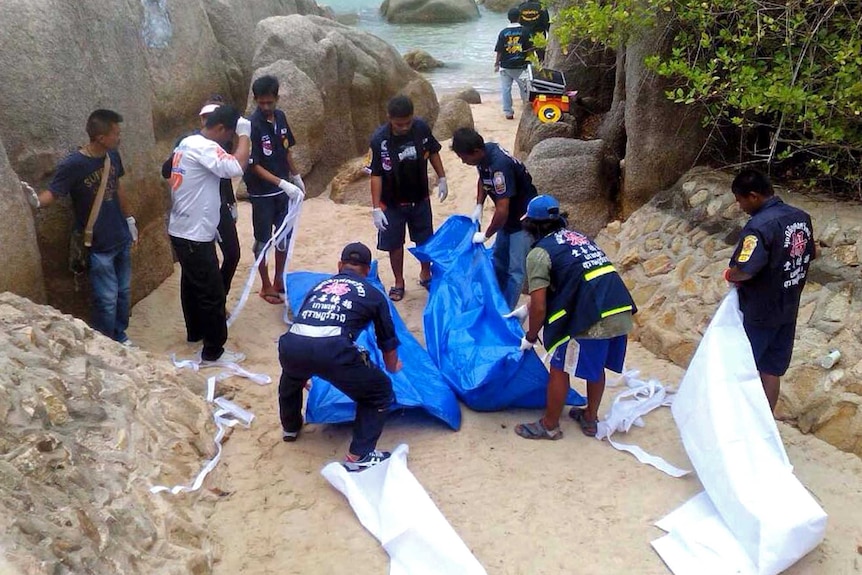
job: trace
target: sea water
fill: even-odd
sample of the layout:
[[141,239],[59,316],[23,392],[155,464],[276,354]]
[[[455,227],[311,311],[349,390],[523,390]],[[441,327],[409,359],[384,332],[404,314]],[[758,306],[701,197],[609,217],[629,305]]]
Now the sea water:
[[388,24],[379,12],[380,0],[319,0],[320,4],[328,5],[338,14],[350,13],[358,15],[359,19],[356,28],[374,34],[392,45],[402,54],[414,49],[422,49],[438,60],[443,62],[445,66],[423,74],[434,87],[438,95],[471,85],[482,93],[499,93],[499,78],[493,68],[495,56],[494,49],[498,34],[508,23],[506,15],[486,10],[483,6],[479,6],[480,18],[469,22],[452,24]]

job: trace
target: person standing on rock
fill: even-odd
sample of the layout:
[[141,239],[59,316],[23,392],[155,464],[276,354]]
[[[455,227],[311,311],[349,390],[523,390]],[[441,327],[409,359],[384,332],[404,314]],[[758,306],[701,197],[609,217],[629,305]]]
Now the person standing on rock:
[[518,8],[511,8],[508,13],[509,25],[500,32],[495,47],[495,59],[494,70],[500,74],[503,111],[506,118],[510,120],[514,119],[513,101],[511,91],[513,81],[518,87],[521,101],[523,105],[528,102],[527,85],[524,73],[527,67],[527,55],[532,46],[525,30],[519,22],[520,12]]
[[[288,213],[288,200],[303,200],[306,187],[295,167],[291,149],[296,143],[284,112],[276,108],[279,97],[279,81],[274,76],[266,75],[255,80],[252,85],[252,92],[257,108],[250,118],[252,126],[251,138],[252,152],[244,179],[252,206],[252,217],[255,242],[253,248],[256,259],[259,255],[275,230],[279,229]],[[274,278],[270,281],[266,258],[261,261],[258,268],[262,284],[259,294],[265,301],[274,304],[284,304],[284,289],[283,277],[290,234],[282,244],[276,245]]]
[[[538,34],[543,38],[547,39],[550,27],[550,17],[547,9],[543,7],[540,1],[536,0],[528,0],[520,4],[517,8],[519,15],[518,21],[523,27],[527,38],[531,40]],[[537,48],[536,54],[540,63],[544,60],[545,52],[545,48]]]
[[[371,157],[371,173],[372,221],[378,232],[378,249],[388,252],[394,277],[394,284],[389,291],[391,301],[401,301],[405,293],[405,281],[403,272],[405,229],[409,230],[411,240],[417,245],[423,245],[433,234],[433,228],[427,169],[429,161],[438,177],[438,197],[441,202],[447,198],[448,190],[444,168],[439,153],[441,146],[424,120],[414,116],[414,105],[408,97],[402,95],[391,98],[387,105],[388,121],[375,131],[370,141]],[[427,289],[430,285],[431,277],[430,263],[422,262],[419,283]]]
[[485,198],[490,196],[495,205],[493,219],[484,232],[474,232],[473,243],[482,244],[496,234],[493,258],[496,277],[509,309],[514,308],[520,295],[526,273],[526,259],[532,240],[527,232],[522,229],[521,218],[526,213],[527,205],[537,194],[532,178],[525,165],[495,143],[486,143],[480,134],[470,128],[460,128],[454,132],[451,147],[464,164],[476,166],[479,174],[476,206],[471,216],[472,220],[480,225]]
[[724,273],[724,278],[737,286],[744,328],[750,342],[755,361],[770,408],[774,412],[779,396],[781,378],[789,366],[794,343],[796,323],[801,295],[805,285],[809,267],[816,254],[811,217],[806,212],[786,204],[776,196],[768,176],[754,169],[745,169],[738,174],[730,186],[740,208],[751,217],[741,232],[741,238]]
[[562,437],[559,421],[570,386],[569,374],[565,370],[567,348],[571,346],[574,352],[572,375],[586,380],[587,408],[572,408],[569,413],[587,437],[597,434],[598,411],[605,386],[605,368],[622,373],[627,347],[627,334],[633,329],[632,316],[637,310],[629,292],[607,256],[594,242],[579,232],[567,229],[566,214],[560,212],[559,202],[551,196],[541,195],[530,201],[523,219],[524,230],[536,241],[528,256],[529,303],[504,316],[528,320],[528,326],[521,343],[521,350],[531,350],[538,340],[539,329],[543,329],[544,346],[551,356],[546,409],[543,417],[535,422],[516,425],[515,432],[526,439],[558,439]]
[[[220,183],[221,206],[217,233],[218,243],[222,253],[221,275],[226,297],[230,290],[231,283],[240,259],[241,253],[236,224],[238,214],[232,180],[228,178],[221,178]],[[213,95],[204,104],[199,113],[201,128],[205,126],[206,120],[213,111],[225,102],[221,95]],[[173,162],[173,154],[163,163],[161,173],[163,178],[170,179]],[[223,148],[228,152],[232,152],[232,142],[225,142]],[[185,135],[177,140],[175,147],[185,137]]]
[[371,266],[371,251],[364,244],[356,242],[344,246],[338,266],[339,273],[313,287],[295,316],[295,321],[279,341],[279,358],[282,368],[279,389],[279,410],[284,442],[297,441],[303,422],[302,409],[303,389],[312,376],[324,378],[356,403],[356,414],[352,440],[344,465],[348,471],[360,471],[384,461],[391,454],[375,449],[394,397],[391,380],[382,369],[371,363],[368,352],[356,346],[355,339],[372,322],[376,338],[387,372],[396,373],[402,366],[397,349],[399,343],[385,296],[366,280]]
[[[210,112],[201,131],[184,138],[174,150],[171,172],[172,206],[169,218],[168,231],[173,248],[181,267],[180,296],[189,342],[202,342],[201,361],[204,365],[216,362],[237,363],[246,359],[242,353],[225,350],[224,345],[227,339],[226,297],[215,247],[221,207],[220,179],[241,177],[249,161],[251,126],[249,120],[242,118],[236,109],[228,105],[222,105]],[[223,147],[232,141],[235,133],[239,136],[235,154],[231,156]]]
[[[101,333],[127,346],[133,346],[126,333],[130,317],[131,247],[139,239],[135,219],[131,214],[130,202],[120,181],[125,171],[119,152],[121,115],[111,110],[99,109],[89,115],[86,126],[89,143],[68,155],[59,163],[48,189],[36,193],[27,183],[21,182],[31,194],[31,204],[37,208],[51,204],[58,197],[67,196],[71,197],[75,218],[75,229],[80,232],[86,230],[92,213],[95,218],[87,268],[92,292],[91,313],[91,325]],[[101,203],[94,213],[94,202],[106,177]]]

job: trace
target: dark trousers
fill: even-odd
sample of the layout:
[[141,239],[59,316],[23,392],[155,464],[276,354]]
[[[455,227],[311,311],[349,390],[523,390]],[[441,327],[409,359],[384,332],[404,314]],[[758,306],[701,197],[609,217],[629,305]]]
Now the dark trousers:
[[301,413],[303,387],[311,376],[318,376],[328,381],[356,403],[356,414],[353,431],[353,437],[349,450],[352,454],[363,457],[374,449],[382,432],[388,410],[394,399],[391,381],[383,371],[369,362],[347,337],[312,338],[289,333],[280,336],[279,345],[279,355],[282,371],[279,387],[279,410],[283,431],[297,432],[304,422]]
[[218,232],[221,239],[219,243],[222,254],[221,274],[225,295],[229,293],[232,281],[240,259],[240,245],[237,232],[236,223],[233,218],[227,205],[222,203],[220,210],[220,219],[218,227]]
[[227,337],[227,331],[225,307],[225,295],[214,242],[196,242],[171,236],[171,242],[181,267],[181,303],[187,330],[187,338],[189,342],[203,341],[202,360],[216,360],[222,355]]

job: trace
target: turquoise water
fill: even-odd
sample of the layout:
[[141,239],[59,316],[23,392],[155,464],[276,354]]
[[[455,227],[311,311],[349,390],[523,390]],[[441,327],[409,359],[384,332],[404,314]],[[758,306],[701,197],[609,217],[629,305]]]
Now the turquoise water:
[[493,72],[494,47],[498,33],[507,25],[506,15],[489,11],[480,5],[480,19],[471,22],[456,24],[422,25],[418,24],[389,24],[379,15],[380,0],[323,0],[318,3],[328,5],[337,13],[355,13],[359,15],[357,28],[374,34],[391,44],[403,54],[412,49],[423,49],[437,59],[445,63],[445,67],[426,73],[426,77],[434,87],[438,94],[449,92],[458,87],[472,86],[482,93],[495,93],[499,91],[498,76]]

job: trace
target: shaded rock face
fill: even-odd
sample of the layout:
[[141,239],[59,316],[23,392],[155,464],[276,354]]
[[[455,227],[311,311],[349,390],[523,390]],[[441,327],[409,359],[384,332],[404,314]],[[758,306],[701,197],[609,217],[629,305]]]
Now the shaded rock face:
[[[270,72],[279,78],[281,86],[279,105],[285,112],[298,141],[294,151],[312,196],[321,192],[343,162],[367,152],[370,136],[377,127],[386,120],[386,104],[391,97],[399,93],[409,96],[413,101],[416,115],[422,117],[433,127],[440,109],[434,91],[428,82],[406,64],[400,54],[390,45],[372,35],[321,17],[293,15],[266,19],[259,24],[254,35],[258,42],[253,62],[256,77]],[[250,91],[247,104],[250,111],[255,106]]]
[[[640,311],[635,317],[636,328],[632,336],[654,353],[686,367],[705,329],[728,288],[722,276],[748,216],[738,209],[730,189],[733,175],[697,168],[684,175],[676,184],[633,213],[624,223],[612,222],[596,239],[622,274]],[[846,231],[842,246],[820,247],[818,258],[812,263],[799,312],[792,364],[783,379],[776,417],[795,422],[804,433],[812,433],[839,448],[862,456],[862,298],[862,278],[859,265],[842,263],[843,245],[855,248],[861,240],[862,209],[842,205],[840,227]],[[816,240],[836,215],[834,204],[819,204],[778,191],[787,202],[811,213]],[[842,356],[835,368],[827,371],[817,361],[831,349],[840,349]]]
[[432,70],[444,66],[443,62],[437,60],[427,52],[420,49],[412,50],[404,54],[404,60],[413,70],[422,71]]
[[463,127],[474,128],[474,121],[471,109],[469,104],[462,100],[457,98],[449,98],[443,100],[440,105],[440,112],[436,123],[433,130],[434,134],[438,141],[442,141],[451,138],[455,130]]
[[586,42],[581,42],[577,46],[567,47],[561,46],[555,34],[551,33],[548,39],[548,46],[544,63],[545,67],[564,72],[567,90],[577,90],[579,97],[592,103],[595,112],[603,112],[610,109],[614,94],[616,56],[614,51]]
[[517,7],[521,2],[518,0],[485,0],[476,3],[482,5],[489,10],[494,12],[507,13],[510,8]]
[[330,197],[334,203],[359,205],[371,208],[370,175],[366,168],[370,160],[369,156],[363,156],[349,161],[344,164],[333,179],[330,186]]
[[612,207],[609,171],[614,163],[607,159],[604,143],[600,140],[585,141],[562,138],[551,138],[536,145],[525,162],[531,174],[538,193],[551,195],[559,201],[563,210],[569,212],[569,227],[593,237],[610,221]]
[[410,23],[450,23],[470,21],[479,18],[480,14],[474,0],[384,0],[380,7],[381,14],[388,22],[397,24]]
[[482,102],[480,93],[476,89],[472,87],[465,87],[458,90],[451,96],[464,101],[469,104],[479,104]]
[[149,486],[185,484],[199,471],[203,461],[214,454],[211,411],[202,397],[204,382],[198,375],[176,376],[174,367],[143,352],[129,350],[95,332],[80,321],[7,292],[0,295],[0,467],[0,545],[8,558],[22,573],[54,573],[203,574],[211,572],[211,546],[203,527],[212,505],[194,494],[177,497],[149,494]]
[[574,138],[577,130],[577,123],[575,117],[564,113],[559,122],[549,123],[541,122],[531,108],[525,107],[520,119],[514,146],[514,155],[521,159],[525,159],[539,142],[552,138]]

